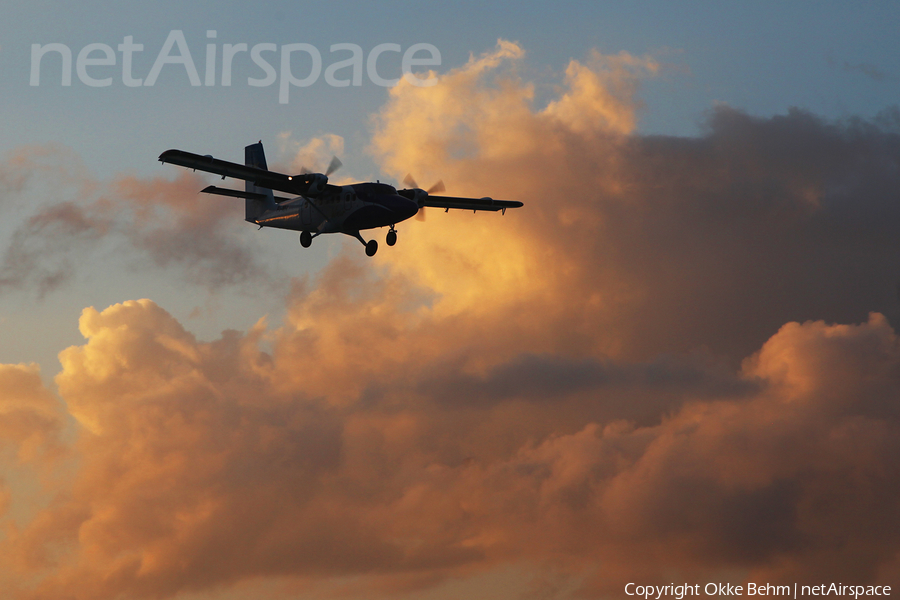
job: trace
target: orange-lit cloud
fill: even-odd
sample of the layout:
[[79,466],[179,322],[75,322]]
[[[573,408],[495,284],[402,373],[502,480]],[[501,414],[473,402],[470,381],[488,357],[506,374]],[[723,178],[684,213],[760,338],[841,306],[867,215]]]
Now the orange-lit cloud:
[[[11,566],[2,580],[19,600],[158,598],[231,589],[240,582],[290,580],[305,594],[401,597],[510,568],[536,572],[534,588],[598,598],[621,594],[624,582],[735,580],[896,582],[900,534],[894,524],[900,483],[900,345],[893,327],[898,259],[897,136],[868,123],[827,123],[800,111],[765,120],[720,107],[697,138],[648,137],[634,133],[639,78],[659,70],[652,58],[597,56],[570,63],[557,99],[536,108],[532,84],[517,77],[522,48],[503,41],[493,51],[448,74],[433,89],[399,85],[375,121],[373,151],[388,171],[427,182],[442,177],[452,193],[523,200],[524,208],[501,215],[433,212],[425,223],[402,224],[398,245],[367,261],[357,253],[340,255],[315,277],[293,282],[284,320],[202,342],[150,299],[83,311],[79,325],[85,343],[63,350],[55,385],[77,429],[77,467],[25,524],[6,524],[0,557]],[[206,236],[202,218],[182,203],[196,183],[182,177],[174,182],[117,180],[140,246],[175,245],[181,232]],[[8,405],[25,407],[28,418],[5,421],[0,403],[0,438],[36,466],[49,463],[62,418],[32,369],[13,366],[0,388],[31,390]],[[170,231],[155,217],[155,209],[178,215]],[[0,503],[14,503],[17,489],[0,487]],[[189,256],[205,265],[202,243]]]
[[37,365],[0,365],[0,451],[9,452],[20,462],[32,462],[45,455],[59,449],[60,442],[58,438],[63,428],[62,413],[58,401],[44,386]]
[[858,120],[831,124],[799,110],[764,120],[721,105],[710,112],[704,134],[695,138],[630,135],[639,102],[634,96],[639,79],[660,69],[651,59],[592,56],[586,63],[571,62],[560,97],[543,107],[533,105],[533,85],[517,77],[518,47],[503,43],[497,50],[445,75],[442,86],[423,89],[401,83],[377,118],[372,147],[387,169],[400,178],[407,170],[426,183],[442,177],[450,193],[521,200],[526,206],[504,216],[432,212],[426,224],[402,225],[398,247],[377,257],[392,269],[438,293],[434,309],[446,313],[494,312],[504,320],[520,319],[519,328],[545,328],[537,337],[570,348],[642,359],[704,347],[737,361],[758,348],[784,322],[822,319],[839,322],[859,322],[873,309],[897,318],[900,242],[894,232],[900,217],[895,191],[900,185],[897,166],[900,138],[890,130]]
[[[201,344],[151,301],[140,301],[84,312],[80,325],[87,343],[62,352],[58,389],[83,429],[76,447],[81,464],[71,489],[1,547],[7,557],[41,546],[67,549],[27,571],[42,576],[33,598],[78,598],[151,597],[224,585],[252,577],[292,576],[325,581],[334,576],[368,574],[370,584],[397,590],[424,576],[429,581],[515,563],[550,566],[583,583],[586,593],[614,592],[637,575],[659,581],[673,569],[690,578],[737,570],[758,578],[783,580],[826,575],[873,581],[898,550],[892,516],[896,510],[900,417],[895,407],[900,357],[896,335],[880,314],[861,325],[788,324],[730,377],[715,365],[699,362],[632,364],[533,356],[491,369],[483,376],[467,375],[462,365],[371,353],[368,371],[352,360],[372,339],[350,337],[358,322],[252,331]],[[380,331],[414,346],[428,336],[426,324],[404,333],[390,323]],[[320,347],[318,335],[335,327],[346,335],[341,355]],[[303,294],[293,310],[324,317],[330,308]],[[350,357],[348,366],[328,390],[319,378]],[[279,338],[272,355],[259,350],[259,342],[270,334]],[[330,295],[339,306],[355,300],[348,289]],[[366,305],[373,306],[388,295],[382,287]]]
[[[344,139],[336,134],[327,134],[312,139],[303,144],[293,138],[290,131],[279,133],[278,140],[280,154],[286,154],[291,157],[290,162],[287,166],[288,172],[297,173],[310,171],[317,172],[324,172],[333,156],[340,156],[344,154]],[[269,169],[276,170],[277,166],[269,165]]]

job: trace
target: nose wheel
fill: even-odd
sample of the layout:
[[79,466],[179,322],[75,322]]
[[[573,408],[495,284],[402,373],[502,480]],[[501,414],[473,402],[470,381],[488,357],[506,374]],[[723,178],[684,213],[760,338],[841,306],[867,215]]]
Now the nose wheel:
[[397,232],[392,226],[387,234],[386,238],[386,242],[388,246],[394,246],[397,240]]
[[300,235],[300,243],[303,248],[307,248],[311,246],[312,240],[312,234],[308,231],[303,231]]

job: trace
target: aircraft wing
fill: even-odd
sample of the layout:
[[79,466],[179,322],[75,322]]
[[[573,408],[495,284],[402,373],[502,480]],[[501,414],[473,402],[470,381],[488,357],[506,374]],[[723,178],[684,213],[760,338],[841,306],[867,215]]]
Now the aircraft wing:
[[230,177],[251,182],[258,187],[275,190],[295,195],[303,195],[307,193],[317,174],[304,174],[293,176],[221,160],[208,155],[204,156],[180,150],[171,149],[162,153],[158,160],[163,163],[168,163],[216,174],[225,177]]
[[497,211],[504,211],[508,208],[515,208],[523,206],[523,203],[518,201],[496,200],[489,197],[481,198],[477,199],[473,198],[451,197],[447,196],[437,196],[428,194],[423,203],[423,206],[450,209]]

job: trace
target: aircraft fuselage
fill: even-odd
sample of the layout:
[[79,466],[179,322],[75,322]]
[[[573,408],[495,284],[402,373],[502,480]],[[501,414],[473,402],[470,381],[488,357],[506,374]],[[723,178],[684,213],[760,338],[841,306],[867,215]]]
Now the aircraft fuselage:
[[360,183],[343,186],[335,186],[337,190],[317,195],[313,202],[302,195],[280,203],[276,209],[267,210],[252,221],[261,226],[317,233],[351,233],[363,230],[394,225],[415,215],[419,208],[416,202],[399,195],[393,186],[379,183]]

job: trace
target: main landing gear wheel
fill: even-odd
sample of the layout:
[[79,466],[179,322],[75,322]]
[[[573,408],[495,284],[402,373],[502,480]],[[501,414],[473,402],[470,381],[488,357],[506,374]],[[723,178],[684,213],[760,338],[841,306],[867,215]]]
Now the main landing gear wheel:
[[366,243],[365,248],[366,255],[370,257],[375,255],[377,251],[378,247],[377,241],[373,239]]
[[394,246],[397,240],[397,234],[396,230],[392,229],[387,233],[386,242],[388,246]]
[[303,231],[300,235],[300,243],[303,248],[309,248],[312,242],[312,238],[311,233],[307,231]]

